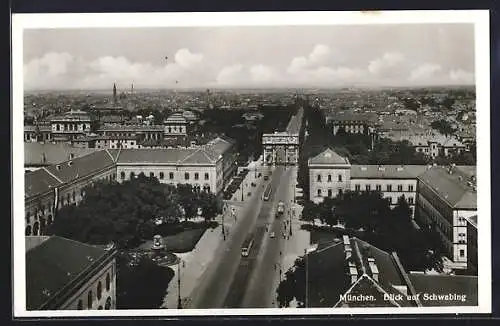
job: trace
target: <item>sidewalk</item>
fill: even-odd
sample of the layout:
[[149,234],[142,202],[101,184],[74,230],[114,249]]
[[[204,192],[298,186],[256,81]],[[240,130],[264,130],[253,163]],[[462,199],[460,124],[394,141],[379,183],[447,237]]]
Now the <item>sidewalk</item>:
[[[196,287],[201,276],[208,267],[219,247],[223,243],[222,226],[222,217],[220,214],[215,220],[221,224],[214,229],[207,229],[192,251],[187,253],[175,253],[182,260],[180,265],[181,287],[181,301],[185,301],[191,294]],[[174,276],[168,285],[167,292],[164,298],[161,308],[176,309],[178,302],[178,266],[174,265],[170,267],[174,270]],[[231,230],[236,221],[232,218],[225,217],[224,222],[226,237],[231,236]],[[237,215],[241,208],[234,206]]]
[[[292,206],[292,210],[295,210],[295,214],[292,214],[292,235],[288,239],[284,241],[281,262],[280,261],[283,277],[284,278],[285,273],[293,266],[295,261],[298,257],[303,256],[305,251],[310,247],[310,232],[301,229],[301,225],[305,223],[305,222],[299,220],[299,216],[301,215],[303,207],[295,203]],[[289,198],[293,198],[293,187],[290,187],[289,192]],[[274,286],[275,292],[279,284],[279,279],[277,278]],[[273,301],[274,307],[278,307],[276,297],[276,293]],[[296,183],[296,173],[294,173],[291,181]],[[289,235],[288,231],[286,235]]]

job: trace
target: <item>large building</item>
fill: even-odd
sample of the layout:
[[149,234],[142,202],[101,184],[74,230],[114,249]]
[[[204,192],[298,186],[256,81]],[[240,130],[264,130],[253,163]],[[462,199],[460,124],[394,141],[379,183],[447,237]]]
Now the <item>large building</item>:
[[413,214],[416,199],[417,183],[417,176],[426,170],[426,166],[414,165],[351,165],[348,159],[341,156],[331,149],[326,149],[325,151],[309,159],[308,163],[309,169],[309,188],[310,190],[309,199],[316,203],[322,202],[325,197],[334,198],[346,191],[380,191],[383,197],[390,199],[391,207],[394,207],[401,196],[404,196],[410,207]]
[[162,183],[175,185],[180,184],[191,184],[193,187],[210,192],[219,193],[223,190],[226,183],[235,170],[236,155],[234,142],[218,138],[203,146],[192,148],[152,149],[122,150],[119,155],[116,164],[117,168],[118,180],[121,181],[128,180],[142,173],[148,176],[157,178]]
[[31,171],[59,163],[89,154],[95,152],[96,150],[92,148],[79,148],[73,147],[66,143],[54,143],[24,142],[24,163],[25,171]]
[[423,227],[429,227],[437,231],[442,241],[445,250],[450,260],[448,267],[452,269],[467,269],[469,260],[468,253],[468,219],[476,225],[477,217],[477,200],[475,167],[469,168],[453,166],[446,167],[435,166],[428,169],[418,177],[416,221]]
[[190,184],[202,190],[215,193],[220,193],[236,170],[236,161],[237,155],[234,142],[228,139],[217,138],[204,145],[195,148],[175,149],[109,149],[99,150],[89,154],[60,162],[25,174],[25,235],[43,235],[46,229],[54,220],[58,210],[67,205],[78,204],[85,195],[84,188],[98,181],[116,181],[121,182],[143,173],[147,176],[155,176],[161,183],[178,184]]
[[53,222],[56,214],[59,209],[64,206],[74,204],[78,204],[84,196],[84,188],[99,180],[116,180],[116,159],[117,151],[102,150],[94,152],[90,154],[61,162],[47,167],[43,167],[35,171],[25,173],[25,235],[39,235],[44,234],[45,229]]
[[104,246],[95,246],[56,236],[47,237],[37,236],[26,237],[26,310],[107,310],[116,309],[116,249],[114,245]]
[[87,112],[79,110],[71,110],[65,114],[51,118],[51,126],[52,136],[51,136],[54,141],[69,141],[88,134],[91,130],[91,123],[92,121],[90,116]]
[[329,115],[325,118],[326,124],[331,126],[333,134],[334,136],[341,130],[349,134],[359,134],[370,135],[374,133],[374,129],[376,122],[376,117],[370,114],[350,113],[338,113],[333,115]]

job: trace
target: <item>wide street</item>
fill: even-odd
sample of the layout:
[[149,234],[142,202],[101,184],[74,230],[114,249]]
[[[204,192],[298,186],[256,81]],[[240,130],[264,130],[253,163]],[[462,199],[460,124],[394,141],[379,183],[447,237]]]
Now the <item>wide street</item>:
[[[292,186],[291,182],[295,179],[296,168],[276,167],[268,181],[263,181],[256,196],[252,196],[240,212],[238,218],[242,218],[218,254],[202,276],[197,289],[192,293],[190,303],[187,308],[217,308],[230,307],[234,308],[249,307],[271,307],[275,288],[274,284],[279,275],[280,252],[284,241],[284,228],[288,215],[288,211],[292,198],[290,190]],[[255,232],[255,243],[248,257],[241,257],[241,247],[247,235],[251,232]],[[279,200],[285,201],[286,205],[285,215],[281,218],[275,219],[275,210]],[[268,183],[271,183],[273,190],[269,201],[263,201],[262,195]],[[276,238],[270,238],[270,232],[275,232]]]
[[[243,219],[238,224],[218,254],[202,276],[197,288],[191,295],[191,299],[188,308],[220,308],[224,307],[232,282],[236,273],[241,279],[241,271],[238,275],[237,270],[241,270],[240,262],[241,260],[241,247],[248,233],[258,225],[262,225],[265,232],[265,222],[260,222],[263,220],[262,215],[258,220],[256,216],[261,215],[263,210],[269,212],[272,203],[262,201],[262,195],[266,185],[270,182],[275,189],[280,183],[283,172],[283,168],[276,168],[268,182],[264,181],[255,195],[250,198],[238,215],[238,219]],[[253,250],[258,250],[259,241],[256,238],[256,243]],[[229,295],[231,298],[235,296],[234,291],[230,292],[234,294]],[[269,214],[267,212],[266,219]],[[256,225],[256,220],[259,221]]]

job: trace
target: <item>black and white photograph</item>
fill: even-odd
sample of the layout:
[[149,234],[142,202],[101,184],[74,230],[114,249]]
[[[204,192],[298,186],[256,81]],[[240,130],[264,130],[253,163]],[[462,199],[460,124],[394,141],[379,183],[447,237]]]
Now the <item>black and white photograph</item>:
[[13,231],[14,316],[22,317],[340,314],[491,313],[491,260],[489,50],[489,11],[446,11],[57,14],[14,14],[12,22],[13,66]]

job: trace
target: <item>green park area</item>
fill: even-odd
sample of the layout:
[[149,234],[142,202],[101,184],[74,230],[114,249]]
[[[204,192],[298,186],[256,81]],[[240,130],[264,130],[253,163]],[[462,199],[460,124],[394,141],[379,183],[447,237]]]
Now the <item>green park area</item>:
[[[48,233],[94,245],[101,245],[115,243],[119,251],[117,258],[117,308],[122,309],[132,308],[151,309],[160,307],[167,287],[174,274],[173,270],[167,266],[176,263],[177,259],[176,253],[188,252],[194,249],[199,240],[207,229],[216,227],[217,223],[213,220],[221,212],[222,202],[216,195],[194,189],[189,185],[172,186],[160,183],[156,178],[150,178],[140,174],[137,178],[123,183],[113,182],[98,182],[84,189],[86,197],[77,205],[64,206],[58,213]],[[160,265],[151,248],[154,235],[162,236],[165,248]]]

